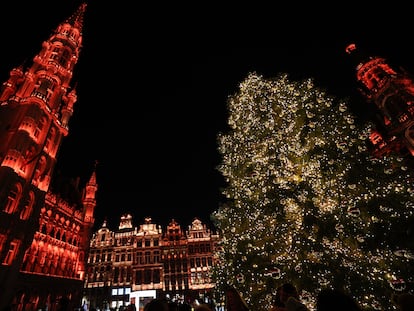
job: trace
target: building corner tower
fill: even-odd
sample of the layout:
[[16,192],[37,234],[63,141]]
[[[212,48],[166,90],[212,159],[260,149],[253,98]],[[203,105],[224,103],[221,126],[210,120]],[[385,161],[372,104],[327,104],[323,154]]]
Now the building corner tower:
[[410,160],[414,154],[414,81],[412,76],[403,70],[394,68],[382,57],[364,55],[363,51],[354,44],[349,44],[345,50],[352,57],[356,67],[356,76],[359,92],[368,103],[375,105],[374,109],[378,112],[375,121],[376,128],[372,132],[370,136],[370,140],[373,146],[373,154],[377,157],[381,157],[387,154],[394,153],[398,154]]

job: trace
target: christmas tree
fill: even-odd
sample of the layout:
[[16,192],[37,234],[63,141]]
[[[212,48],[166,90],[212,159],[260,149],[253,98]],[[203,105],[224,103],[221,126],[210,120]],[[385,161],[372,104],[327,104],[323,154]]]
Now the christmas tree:
[[301,298],[312,310],[319,290],[325,287],[342,288],[351,294],[364,308],[377,310],[392,310],[391,295],[395,292],[407,291],[413,280],[414,241],[413,234],[409,229],[413,222],[414,189],[412,185],[413,170],[408,168],[404,159],[392,155],[379,159],[372,157],[367,144],[372,126],[370,122],[362,122],[349,110],[347,102],[330,95],[315,85],[313,79],[298,81],[290,80],[286,73],[271,79],[252,73],[240,84],[238,92],[228,98],[228,131],[218,135],[218,144],[222,159],[218,169],[227,181],[223,193],[228,199],[211,215],[222,238],[213,275],[218,291],[228,283],[239,289],[252,310],[268,310],[277,287],[286,282],[294,283],[301,292]]

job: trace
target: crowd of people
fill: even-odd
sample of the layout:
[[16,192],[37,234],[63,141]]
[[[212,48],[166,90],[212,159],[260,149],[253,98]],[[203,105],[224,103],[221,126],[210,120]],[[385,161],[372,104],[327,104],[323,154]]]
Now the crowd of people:
[[144,311],[215,311],[207,304],[199,304],[194,307],[193,307],[189,304],[185,303],[179,304],[175,302],[170,301],[163,299],[156,298],[154,299],[153,299],[144,306]]
[[[350,294],[342,290],[337,289],[325,288],[320,291],[316,298],[316,311],[362,311],[363,309],[358,303]],[[290,283],[286,283],[277,288],[272,307],[269,311],[310,311],[306,305],[301,301],[299,292],[296,286]],[[226,290],[226,311],[247,311],[254,310],[249,308],[239,292],[233,287],[229,286]],[[402,293],[397,295],[393,295],[390,299],[390,304],[393,304],[398,311],[414,311],[414,294],[410,293]],[[212,311],[211,307],[210,309],[199,310],[201,311]]]
[[[338,289],[322,289],[316,298],[316,311],[362,311],[363,309],[350,294]],[[269,311],[310,311],[306,305],[301,301],[299,292],[293,284],[289,283],[285,283],[277,289],[272,306]],[[215,311],[209,304],[200,304],[193,307],[185,304],[179,305],[160,299],[154,299],[145,305],[144,311]],[[250,309],[236,288],[230,286],[225,289],[226,298],[225,311],[254,311],[254,308]],[[414,295],[409,293],[402,293],[397,295],[393,295],[390,299],[390,303],[393,303],[397,311],[414,311]]]
[[[358,303],[350,294],[343,291],[344,290],[326,288],[321,290],[316,297],[316,311],[362,311],[363,309]],[[305,304],[301,302],[298,290],[292,283],[285,283],[277,289],[273,305],[270,311],[309,311]],[[394,305],[398,311],[414,311],[414,295],[409,293],[403,293],[398,295],[394,295],[390,300]]]
[[[237,289],[232,286],[228,286],[225,290],[225,307],[218,309],[206,303],[191,305],[187,303],[178,303],[170,300],[159,298],[155,298],[148,302],[144,307],[144,311],[240,311],[254,311],[254,308],[249,307]],[[338,289],[330,289],[326,288],[321,290],[316,297],[316,311],[363,311],[363,309],[350,294]],[[272,305],[269,311],[310,311],[306,305],[301,301],[300,294],[296,286],[290,283],[286,283],[277,288]],[[394,294],[390,299],[390,303],[394,305],[397,311],[414,311],[414,294],[407,293]],[[69,300],[64,296],[59,302],[58,311],[68,311]],[[127,306],[126,311],[138,311],[134,303]],[[80,311],[89,311],[85,302]]]
[[[348,293],[342,290],[326,288],[321,290],[316,297],[316,311],[362,311],[363,309],[353,297]],[[270,311],[309,311],[305,304],[301,303],[299,293],[296,287],[290,283],[285,283],[277,289],[273,305]],[[409,293],[403,293],[398,295],[394,295],[390,300],[394,305],[398,311],[414,311],[414,295]]]

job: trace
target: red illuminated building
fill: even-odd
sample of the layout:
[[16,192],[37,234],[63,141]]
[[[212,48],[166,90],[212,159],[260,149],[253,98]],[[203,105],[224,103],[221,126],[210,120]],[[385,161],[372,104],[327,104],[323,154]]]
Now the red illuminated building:
[[0,310],[38,310],[42,308],[57,310],[59,302],[68,304],[68,310],[80,305],[85,269],[85,261],[94,222],[95,196],[97,189],[95,171],[81,191],[77,182],[72,183],[72,193],[78,193],[77,199],[66,197],[59,191],[59,187],[53,187],[52,176],[57,160],[57,155],[63,139],[69,133],[68,124],[73,112],[73,107],[77,99],[76,91],[70,86],[74,68],[78,60],[82,44],[82,33],[83,21],[86,5],[81,5],[76,12],[58,26],[49,38],[43,42],[40,52],[34,56],[31,66],[26,68],[22,65],[11,70],[8,80],[4,82],[0,91],[0,267]]
[[185,232],[175,220],[170,221],[164,233],[161,226],[152,223],[151,218],[146,218],[144,223],[137,227],[133,227],[131,215],[123,215],[118,230],[114,231],[109,230],[105,221],[102,226],[93,236],[91,240],[87,276],[85,282],[85,298],[90,307],[98,309],[119,309],[133,303],[138,310],[142,310],[146,302],[156,297],[166,298],[179,303],[211,302],[212,292],[214,284],[210,278],[210,273],[214,263],[213,258],[220,237],[205,226],[199,219],[195,219]]
[[366,56],[357,48],[355,44],[350,44],[345,51],[353,57],[356,64],[356,77],[359,84],[359,90],[362,95],[368,102],[373,104],[378,112],[378,117],[376,121],[376,129],[372,131],[370,139],[374,149],[374,155],[378,157],[394,152],[403,156],[414,156],[414,82],[413,77],[401,70],[393,68],[384,58],[380,57]]

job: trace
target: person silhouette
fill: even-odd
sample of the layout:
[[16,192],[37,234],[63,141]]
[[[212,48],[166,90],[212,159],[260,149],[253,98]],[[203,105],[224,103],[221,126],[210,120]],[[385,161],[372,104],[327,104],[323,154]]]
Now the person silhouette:
[[348,294],[338,289],[329,289],[325,288],[327,289],[323,289],[318,293],[316,303],[316,311],[329,311],[333,310],[338,311],[362,311],[362,309],[356,301]]
[[308,311],[308,309],[300,300],[299,294],[297,288],[293,284],[289,283],[285,283],[277,288],[276,295],[271,311]]
[[228,286],[225,290],[226,302],[226,306],[225,310],[228,311],[249,311],[249,309],[246,303],[236,288],[231,286]]

